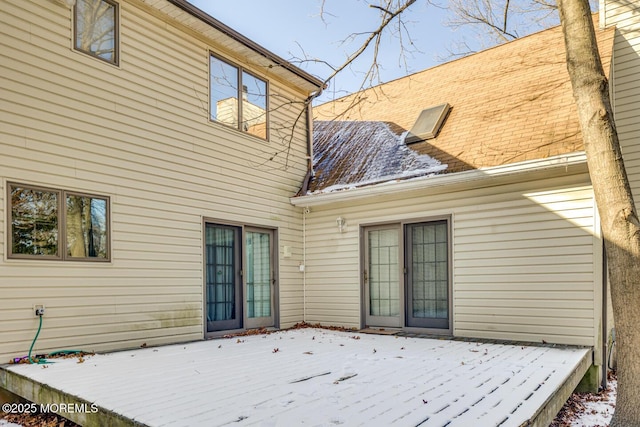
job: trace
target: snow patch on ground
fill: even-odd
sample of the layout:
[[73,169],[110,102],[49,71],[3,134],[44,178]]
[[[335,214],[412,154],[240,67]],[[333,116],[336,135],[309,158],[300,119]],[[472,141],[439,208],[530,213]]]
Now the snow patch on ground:
[[617,381],[614,375],[610,375],[606,390],[603,390],[596,394],[590,393],[574,393],[565,404],[550,427],[604,427],[608,426],[615,410],[615,405],[617,394]]

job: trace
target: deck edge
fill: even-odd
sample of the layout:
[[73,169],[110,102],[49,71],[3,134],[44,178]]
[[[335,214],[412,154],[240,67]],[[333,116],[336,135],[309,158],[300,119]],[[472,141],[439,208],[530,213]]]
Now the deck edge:
[[583,357],[567,377],[561,386],[557,388],[555,392],[551,394],[530,419],[520,425],[520,427],[548,427],[564,405],[582,379],[589,368],[593,363],[593,349],[589,349]]
[[39,382],[7,369],[5,365],[0,365],[0,387],[10,392],[38,405],[59,407],[63,405],[81,409],[73,412],[53,411],[57,414],[84,427],[148,427],[147,425],[121,415],[79,397],[64,392],[48,385]]

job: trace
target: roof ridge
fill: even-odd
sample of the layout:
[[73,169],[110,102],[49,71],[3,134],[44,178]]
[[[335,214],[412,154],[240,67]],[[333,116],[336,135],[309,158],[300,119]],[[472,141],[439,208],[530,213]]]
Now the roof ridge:
[[[532,37],[539,36],[544,33],[555,31],[561,31],[561,26],[559,23],[558,25],[537,31],[518,38],[494,45],[473,53],[444,62],[436,64],[432,66],[412,73],[404,76],[398,77],[376,85],[354,92],[348,94],[320,104],[317,106],[333,103],[349,97],[356,93],[371,90],[376,90],[391,83],[429,72],[435,69],[472,58],[478,55],[519,42],[521,42]],[[592,19],[594,20],[594,24],[599,22],[599,12],[592,12]],[[595,27],[596,31],[606,31],[608,28],[600,28],[597,24]]]

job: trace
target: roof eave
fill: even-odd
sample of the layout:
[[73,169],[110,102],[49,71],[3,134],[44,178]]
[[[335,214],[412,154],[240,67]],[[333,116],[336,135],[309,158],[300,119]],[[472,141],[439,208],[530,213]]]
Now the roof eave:
[[166,0],[172,4],[221,32],[250,49],[261,55],[278,66],[280,66],[306,81],[316,88],[320,88],[324,86],[324,82],[318,78],[301,69],[234,30],[195,6],[185,0]]
[[405,180],[381,183],[375,185],[359,187],[341,191],[314,194],[292,197],[289,201],[295,206],[304,207],[325,205],[338,202],[349,201],[371,197],[390,195],[419,190],[434,190],[445,187],[457,190],[487,187],[542,178],[549,178],[580,173],[588,173],[586,155],[583,151],[559,155],[543,159],[539,159],[448,174],[426,176]]

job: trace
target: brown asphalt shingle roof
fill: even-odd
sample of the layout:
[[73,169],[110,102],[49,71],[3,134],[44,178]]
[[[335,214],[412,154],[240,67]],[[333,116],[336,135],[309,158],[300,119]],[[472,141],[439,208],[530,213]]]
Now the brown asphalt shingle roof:
[[[437,138],[409,145],[416,153],[428,155],[449,166],[444,173],[451,173],[548,157],[584,150],[571,86],[565,62],[564,42],[560,26],[550,29],[360,92],[313,108],[317,128],[321,127],[321,121],[331,120],[350,121],[383,121],[401,130],[409,130],[423,109],[448,102],[453,108]],[[344,176],[354,176],[351,169],[364,167],[362,157],[340,162],[340,156],[349,156],[349,150],[335,150],[335,143],[314,144],[314,159],[334,157],[333,162],[339,169],[316,171],[316,177],[310,182],[309,191],[318,191],[333,185]],[[614,28],[598,29],[597,16],[594,16],[599,49],[604,68],[608,74],[612,52]],[[363,145],[373,151],[377,150],[376,142],[361,138],[350,144]]]

